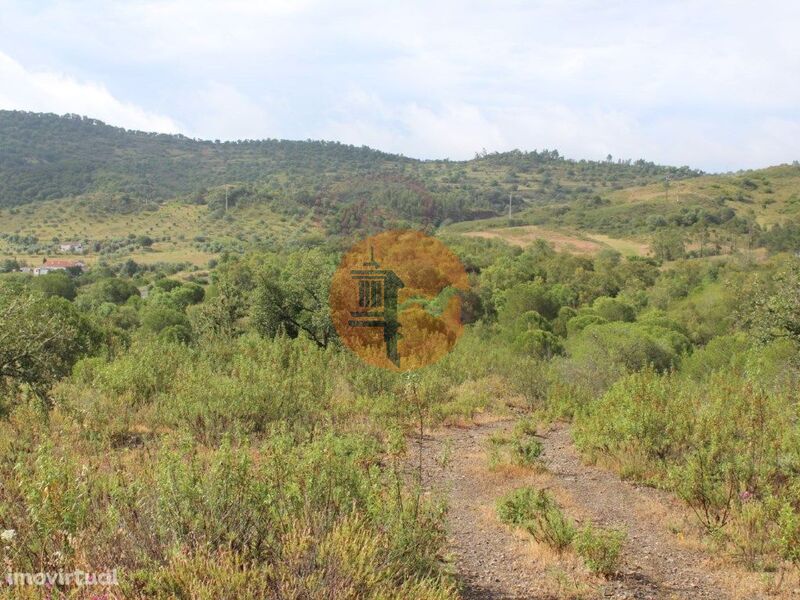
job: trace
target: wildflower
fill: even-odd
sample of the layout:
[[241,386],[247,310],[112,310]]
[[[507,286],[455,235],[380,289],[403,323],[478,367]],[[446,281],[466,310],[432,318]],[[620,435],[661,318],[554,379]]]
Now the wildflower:
[[13,529],[5,529],[0,534],[0,539],[4,542],[9,543],[13,541],[16,536],[16,531]]

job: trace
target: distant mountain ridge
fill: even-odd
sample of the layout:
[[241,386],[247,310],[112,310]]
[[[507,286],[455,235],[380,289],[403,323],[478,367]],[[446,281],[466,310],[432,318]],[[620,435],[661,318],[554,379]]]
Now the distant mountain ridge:
[[554,151],[528,152],[516,151],[481,155],[469,161],[425,161],[335,142],[275,140],[220,142],[191,139],[185,136],[125,130],[88,117],[0,110],[0,207],[16,206],[38,201],[91,194],[124,195],[136,200],[159,201],[230,183],[248,184],[269,182],[275,187],[314,198],[332,186],[340,188],[343,182],[384,175],[412,182],[411,188],[424,188],[434,196],[452,192],[464,196],[463,202],[479,210],[500,212],[507,192],[537,192],[542,201],[568,200],[570,195],[593,194],[602,190],[651,183],[664,177],[683,178],[702,174],[692,169],[659,166],[645,161],[571,161]]
[[408,159],[374,150],[330,142],[272,140],[218,143],[192,139],[185,136],[132,131],[107,125],[98,120],[74,115],[61,116],[14,111],[0,111],[0,206],[18,205],[33,201],[72,196],[98,191],[125,193],[157,200],[191,192],[201,187],[219,185],[229,181],[256,182],[274,173],[301,167],[306,170],[339,169],[366,170]]

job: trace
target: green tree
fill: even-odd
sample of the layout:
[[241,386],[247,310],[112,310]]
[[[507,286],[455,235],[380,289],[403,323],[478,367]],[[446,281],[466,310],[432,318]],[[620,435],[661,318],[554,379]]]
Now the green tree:
[[768,342],[775,339],[790,339],[800,344],[800,260],[792,259],[789,264],[776,274],[771,286],[762,285],[757,290],[753,300],[745,317],[761,342]]
[[329,286],[335,267],[332,257],[316,249],[296,252],[287,257],[276,255],[266,257],[258,274],[252,312],[253,324],[262,335],[272,336],[283,332],[294,338],[303,332],[321,347],[325,347],[335,335],[331,320],[328,300]]
[[685,254],[685,245],[684,236],[676,230],[665,230],[654,235],[651,244],[652,251],[657,259],[664,261],[669,261],[684,258]]
[[5,259],[0,262],[0,273],[6,273],[15,271],[19,269],[20,267],[19,263],[14,259]]
[[64,298],[68,300],[72,300],[76,297],[77,289],[73,280],[66,273],[55,271],[32,279],[31,288],[49,297],[55,296]]
[[67,300],[57,297],[47,297],[39,293],[15,288],[0,287],[0,387],[10,388],[25,384],[42,397],[53,383],[69,373],[74,363],[82,356],[94,350],[99,344],[100,334]]

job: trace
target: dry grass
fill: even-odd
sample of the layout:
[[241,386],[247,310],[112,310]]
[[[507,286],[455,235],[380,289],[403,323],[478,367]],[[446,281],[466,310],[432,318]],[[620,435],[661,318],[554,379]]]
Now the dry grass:
[[[205,265],[215,254],[203,249],[200,240],[228,245],[271,245],[277,247],[295,237],[321,231],[319,224],[306,219],[296,219],[275,213],[268,206],[258,205],[230,209],[229,218],[213,218],[205,206],[191,205],[175,202],[167,203],[152,211],[144,211],[127,214],[91,212],[87,203],[74,199],[51,201],[23,206],[13,210],[0,210],[0,233],[36,237],[42,243],[49,243],[56,238],[62,240],[84,240],[105,242],[135,236],[148,236],[158,241],[149,249],[138,249],[131,253],[115,254],[113,261],[128,257],[145,264],[157,262],[187,262],[194,265]],[[0,240],[0,258],[16,258],[29,264],[40,264],[44,255],[18,254],[10,244]],[[100,256],[90,251],[81,258],[89,264],[96,262]]]
[[526,247],[534,243],[538,240],[543,240],[552,244],[557,250],[573,252],[577,254],[595,254],[602,250],[604,246],[601,243],[556,231],[544,229],[536,226],[521,226],[464,233],[465,236],[489,239],[500,239],[512,245]]
[[499,239],[518,247],[527,247],[539,240],[543,240],[553,245],[556,250],[569,252],[582,255],[595,255],[604,250],[611,249],[616,250],[624,255],[647,255],[650,251],[649,245],[640,241],[629,239],[620,239],[598,234],[586,234],[549,229],[532,225],[521,226],[473,231],[462,233],[466,236],[488,239]]

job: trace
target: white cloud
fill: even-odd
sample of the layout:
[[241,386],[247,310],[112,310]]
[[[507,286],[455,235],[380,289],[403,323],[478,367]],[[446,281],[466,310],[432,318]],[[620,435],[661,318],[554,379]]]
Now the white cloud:
[[[27,67],[26,81],[42,73],[70,73],[56,78],[92,89],[92,94],[141,112],[172,115],[193,136],[229,138],[248,137],[333,138],[415,156],[463,158],[480,149],[555,148],[576,158],[637,157],[716,170],[763,166],[797,158],[798,144],[791,135],[800,123],[800,37],[800,4],[787,0],[719,0],[631,2],[616,0],[500,0],[490,3],[416,0],[400,3],[378,3],[359,0],[269,0],[264,2],[193,0],[135,0],[125,3],[55,0],[38,9],[27,3],[0,0],[0,45]],[[47,110],[67,112],[59,94],[48,96]],[[121,114],[99,114],[90,107],[78,110],[112,121]],[[80,81],[103,82],[115,91],[116,102],[104,87]],[[4,84],[0,96],[22,96]],[[26,108],[42,110],[40,100]]]
[[211,82],[193,98],[195,104],[203,108],[193,119],[190,132],[192,136],[219,139],[251,139],[268,136],[277,129],[277,123],[271,118],[270,101],[257,102],[232,86],[217,82]]
[[0,108],[45,112],[66,113],[74,113],[91,116],[123,127],[149,131],[176,132],[180,129],[172,119],[149,112],[131,103],[122,101],[114,97],[103,85],[92,82],[81,82],[60,73],[44,71],[30,71],[4,53],[0,52]]

